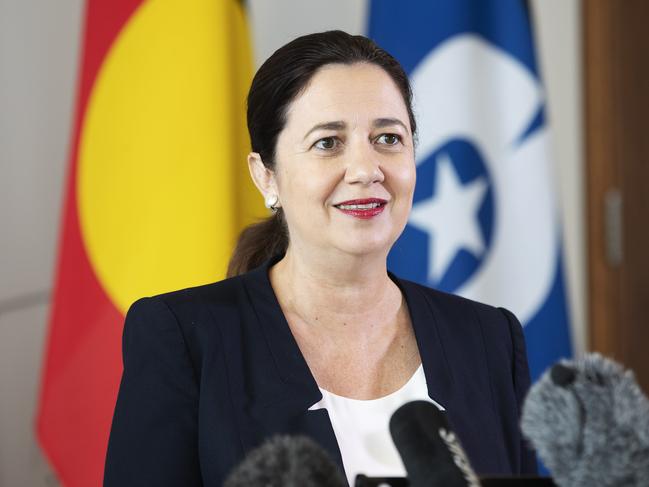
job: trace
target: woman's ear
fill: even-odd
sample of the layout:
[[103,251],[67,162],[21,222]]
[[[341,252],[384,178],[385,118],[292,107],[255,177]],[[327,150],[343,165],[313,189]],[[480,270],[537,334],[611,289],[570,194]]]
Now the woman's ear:
[[264,205],[274,211],[282,206],[279,200],[279,192],[277,189],[277,183],[274,172],[266,167],[258,152],[251,152],[248,156],[248,168],[253,181],[264,198]]
[[250,174],[255,185],[261,193],[266,200],[270,197],[278,197],[278,190],[274,172],[265,166],[259,154],[260,153],[252,152],[248,154],[247,160]]

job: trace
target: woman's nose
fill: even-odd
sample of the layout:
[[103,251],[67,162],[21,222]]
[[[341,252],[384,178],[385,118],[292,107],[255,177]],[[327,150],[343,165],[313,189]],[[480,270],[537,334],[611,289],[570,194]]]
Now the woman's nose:
[[352,184],[354,183],[367,184],[384,181],[384,175],[381,169],[377,155],[371,146],[371,143],[367,142],[365,143],[357,144],[348,152],[347,156],[345,178],[345,182]]

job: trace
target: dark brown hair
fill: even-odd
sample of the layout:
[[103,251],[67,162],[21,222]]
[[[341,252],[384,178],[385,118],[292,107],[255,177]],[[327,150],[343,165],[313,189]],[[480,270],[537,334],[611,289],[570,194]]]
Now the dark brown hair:
[[[370,63],[380,67],[392,78],[401,94],[407,109],[413,138],[416,132],[416,124],[412,109],[412,92],[407,76],[398,62],[391,55],[364,36],[350,34],[340,31],[328,31],[299,37],[280,48],[264,62],[255,75],[248,95],[247,120],[252,149],[259,154],[265,166],[272,171],[275,166],[275,150],[278,136],[285,126],[287,113],[290,103],[304,90],[315,73],[324,66],[334,64]],[[271,217],[249,226],[242,231],[228,267],[228,277],[244,273],[260,265],[271,257],[285,252],[288,246],[289,238],[283,212],[280,207]]]

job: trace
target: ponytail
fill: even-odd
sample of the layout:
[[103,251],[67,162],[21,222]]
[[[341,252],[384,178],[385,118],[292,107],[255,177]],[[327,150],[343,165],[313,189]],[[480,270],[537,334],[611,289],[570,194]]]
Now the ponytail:
[[282,210],[278,209],[272,216],[245,228],[241,233],[227,269],[227,277],[233,277],[247,272],[259,266],[272,257],[286,252],[288,245],[288,234]]

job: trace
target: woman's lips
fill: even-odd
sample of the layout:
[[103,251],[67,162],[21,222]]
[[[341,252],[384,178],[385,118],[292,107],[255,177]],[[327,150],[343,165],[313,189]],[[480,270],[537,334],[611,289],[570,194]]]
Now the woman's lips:
[[379,198],[369,198],[365,199],[358,199],[345,201],[334,205],[337,209],[346,214],[361,219],[370,219],[382,213],[385,208],[387,201]]

